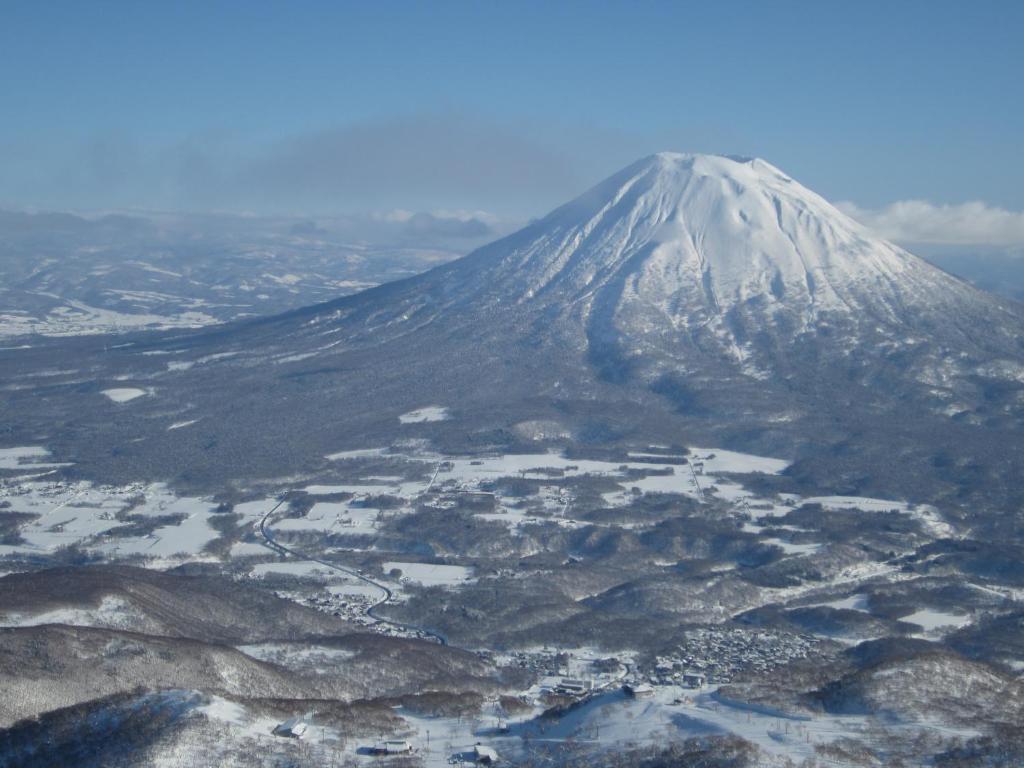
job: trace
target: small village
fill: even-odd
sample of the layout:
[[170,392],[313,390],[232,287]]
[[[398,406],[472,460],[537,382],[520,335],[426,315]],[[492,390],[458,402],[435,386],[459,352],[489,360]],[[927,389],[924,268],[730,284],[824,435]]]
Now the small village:
[[314,594],[282,591],[274,591],[275,595],[349,621],[354,624],[382,635],[431,641],[435,639],[431,634],[425,631],[377,620],[368,611],[380,601],[364,594],[322,590]]
[[708,683],[727,684],[740,672],[767,673],[794,660],[806,658],[814,653],[821,640],[810,635],[787,634],[767,631],[751,631],[742,629],[700,628],[687,633],[684,641],[675,651],[657,657],[647,677],[651,684],[665,685],[677,682],[689,673],[702,675]]

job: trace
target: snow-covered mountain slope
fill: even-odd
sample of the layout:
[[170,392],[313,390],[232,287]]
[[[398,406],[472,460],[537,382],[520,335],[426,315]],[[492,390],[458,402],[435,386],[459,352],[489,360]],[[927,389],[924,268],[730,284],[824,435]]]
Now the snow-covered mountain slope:
[[922,356],[913,374],[925,382],[950,376],[948,355],[981,347],[1003,360],[1020,357],[1021,307],[975,289],[896,246],[875,237],[828,202],[761,159],[663,153],[640,160],[534,224],[459,261],[379,293],[369,292],[341,305],[330,319],[342,322],[353,339],[366,335],[372,343],[433,324],[471,320],[472,335],[494,326],[508,335],[524,331],[529,342],[586,350],[591,363],[613,380],[642,369],[648,379],[667,372],[696,372],[700,359],[733,365],[737,373],[763,379],[803,364],[792,360],[793,345],[828,343],[826,355],[855,356],[868,345],[891,353],[919,349],[924,342],[938,342],[931,355]]
[[[575,441],[665,443],[687,440],[796,459],[790,473],[842,494],[927,498],[959,493],[963,484],[1011,489],[1024,464],[1024,308],[984,293],[871,234],[821,198],[763,160],[661,153],[641,160],[521,231],[421,275],[276,317],[198,332],[152,335],[84,362],[94,386],[73,370],[33,382],[33,372],[52,365],[52,349],[0,353],[0,363],[12,370],[12,444],[46,444],[54,425],[90,421],[87,429],[62,431],[60,441],[79,433],[110,449],[75,459],[106,467],[155,466],[206,484],[225,474],[296,471],[329,453],[417,435],[450,449],[514,441],[524,424],[545,424],[541,433]],[[155,394],[110,411],[93,403],[103,389],[132,386]],[[445,409],[446,421],[408,424],[399,417],[427,406]],[[913,473],[888,459],[894,452],[922,463]],[[124,431],[146,433],[125,453],[119,443]],[[85,342],[69,342],[65,358],[90,355]]]
[[518,248],[501,264],[510,292],[522,291],[528,298],[552,290],[582,301],[617,278],[625,282],[623,298],[659,306],[669,321],[692,313],[699,307],[710,314],[722,314],[751,301],[799,309],[808,322],[828,311],[848,312],[867,307],[894,314],[893,295],[930,288],[949,279],[893,245],[870,237],[863,228],[816,195],[761,159],[663,153],[643,159],[552,214],[536,225],[537,235],[526,248]]

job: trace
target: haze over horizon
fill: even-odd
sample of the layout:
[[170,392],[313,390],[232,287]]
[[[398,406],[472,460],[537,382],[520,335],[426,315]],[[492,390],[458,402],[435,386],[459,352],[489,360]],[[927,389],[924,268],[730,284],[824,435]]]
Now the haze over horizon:
[[146,209],[318,216],[392,211],[481,212],[508,222],[536,217],[640,156],[663,150],[761,156],[895,240],[1018,249],[1024,241],[1023,159],[1014,148],[1024,128],[1024,106],[1014,97],[1024,7],[989,1],[966,11],[960,4],[909,2],[890,9],[725,3],[713,9],[658,2],[636,8],[603,3],[513,9],[467,3],[434,6],[331,4],[179,4],[172,8],[114,2],[87,6],[60,2],[45,11],[29,3],[9,4],[0,37],[0,95],[9,108],[0,132],[0,208],[51,210]]

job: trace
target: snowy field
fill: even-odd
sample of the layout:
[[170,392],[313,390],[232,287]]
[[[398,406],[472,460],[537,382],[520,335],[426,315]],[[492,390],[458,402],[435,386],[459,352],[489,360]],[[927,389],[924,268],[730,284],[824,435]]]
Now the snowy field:
[[[250,578],[261,579],[271,576],[292,576],[318,583],[325,594],[339,598],[355,598],[359,600],[368,600],[372,603],[377,603],[387,596],[383,588],[366,582],[338,568],[331,568],[319,562],[310,560],[287,560],[261,563],[252,567],[249,573]],[[270,550],[264,549],[264,555]],[[399,593],[396,598],[402,598]]]
[[[620,487],[601,496],[608,508],[625,510],[639,494],[679,494],[700,501],[719,498],[747,519],[742,528],[795,557],[815,554],[823,544],[807,540],[811,532],[777,526],[764,533],[767,517],[783,515],[806,502],[837,510],[895,511],[918,518],[936,535],[950,532],[934,508],[878,499],[828,496],[762,498],[743,487],[735,476],[745,473],[778,474],[788,466],[784,460],[710,448],[691,448],[685,456],[658,449],[632,452],[624,462],[568,458],[558,452],[446,457],[422,446],[411,449],[371,448],[332,454],[327,459],[344,465],[345,482],[308,484],[300,489],[311,496],[342,496],[344,500],[315,501],[303,514],[282,513],[274,520],[274,530],[284,535],[313,533],[376,537],[386,517],[411,513],[428,494],[437,504],[464,494],[490,495],[495,505],[475,513],[483,519],[503,523],[513,531],[542,522],[571,528],[595,524],[573,516],[573,493],[567,481],[587,477],[606,478]],[[20,542],[0,546],[0,554],[52,552],[63,546],[79,544],[115,558],[142,557],[166,562],[206,556],[204,552],[220,534],[210,523],[217,510],[210,499],[179,498],[162,484],[134,484],[121,487],[97,487],[88,483],[46,482],[46,475],[65,465],[39,446],[0,449],[0,470],[24,471],[23,475],[7,478],[0,487],[0,501],[8,502],[10,511],[34,516],[19,527]],[[359,462],[391,458],[419,469],[416,480],[375,470],[359,478]],[[408,583],[427,585],[466,583],[465,574],[449,577],[427,574],[415,563],[397,564]],[[508,477],[542,481],[529,499],[503,495],[499,481]],[[233,511],[241,516],[243,525],[254,525],[277,502],[267,499],[238,505]],[[130,514],[134,519],[161,518],[160,524],[141,535],[110,535]],[[266,555],[268,550],[250,542],[233,544],[231,556]],[[115,401],[126,402],[149,393],[142,389],[125,388],[105,391]],[[373,500],[382,496],[400,501],[383,511]],[[624,521],[604,524],[627,528],[636,524]],[[171,425],[181,429],[191,422]]]
[[116,403],[126,403],[138,398],[152,393],[147,390],[136,388],[112,388],[101,391],[105,395],[111,400]]
[[380,510],[375,508],[356,506],[357,500],[351,502],[317,502],[307,514],[301,517],[281,519],[275,522],[274,529],[281,532],[314,531],[341,533],[355,535],[373,535],[378,531]]
[[[408,500],[408,510],[419,495],[428,491],[493,495],[498,505],[495,511],[477,513],[481,518],[503,523],[514,529],[538,522],[539,517],[522,507],[518,500],[487,489],[503,477],[559,482],[588,476],[612,479],[621,489],[601,495],[608,508],[628,508],[638,494],[680,494],[703,502],[714,498],[732,504],[736,511],[755,519],[784,515],[805,503],[817,503],[827,508],[841,510],[896,511],[920,519],[935,535],[949,535],[952,530],[931,506],[862,497],[802,497],[786,493],[777,498],[760,498],[733,477],[744,474],[778,474],[790,466],[786,460],[712,448],[691,447],[686,455],[657,449],[630,452],[626,461],[570,459],[557,452],[471,456],[447,456],[424,450],[407,451],[398,449],[374,448],[330,454],[327,460],[350,463],[366,459],[391,457],[435,466],[429,484],[399,483],[393,477],[385,488],[360,484],[308,486],[305,490],[311,494],[388,492]],[[572,497],[564,488],[544,485],[532,499],[539,502],[546,522],[571,527],[592,523],[571,517]],[[792,555],[814,554],[822,545],[772,536],[765,539]],[[747,523],[746,531],[759,534],[763,527],[755,523]]]
[[921,626],[924,631],[917,636],[933,639],[965,626],[971,622],[971,615],[939,611],[925,608],[906,616],[900,617],[900,621],[907,622]]
[[448,410],[446,407],[438,406],[429,406],[402,414],[399,418],[400,423],[406,424],[443,421],[449,418]]
[[316,561],[302,560],[289,560],[282,562],[272,562],[258,564],[251,569],[250,574],[253,578],[261,578],[270,574],[295,576],[323,581],[332,581],[339,580],[338,572]]
[[36,446],[27,446],[23,447],[0,448],[0,470],[32,470],[57,468],[71,465],[66,462],[56,462],[50,461],[50,452],[44,448]]
[[920,520],[932,534],[938,537],[952,536],[955,532],[951,526],[944,522],[936,509],[929,505],[914,505],[903,502],[851,496],[825,496],[802,499],[802,503],[819,504],[826,509],[837,510],[860,510],[880,512],[894,511],[914,517]]
[[384,571],[389,574],[396,569],[401,571],[400,581],[409,582],[423,586],[456,586],[473,581],[472,569],[463,566],[429,564],[408,562],[390,561],[382,563]]
[[[208,499],[177,496],[162,483],[138,483],[121,486],[100,486],[85,482],[51,481],[41,476],[27,475],[0,481],[0,501],[5,504],[5,511],[30,516],[18,529],[19,543],[0,545],[0,555],[28,555],[53,554],[60,548],[76,545],[103,555],[110,559],[145,557],[154,565],[168,565],[192,559],[208,559],[205,548],[221,535],[210,523],[217,513],[216,505]],[[29,469],[62,466],[45,460],[49,455],[40,449],[21,448],[0,453],[0,461],[5,469]],[[237,505],[233,511],[240,516],[243,524],[254,524],[277,503],[273,498]],[[118,534],[115,529],[152,528],[146,532]]]
[[196,328],[217,323],[217,319],[205,313],[197,311],[183,311],[175,314],[163,315],[119,312],[114,310],[95,307],[80,301],[66,300],[63,306],[56,307],[43,317],[38,317],[22,312],[13,311],[0,314],[0,337],[15,337],[33,334],[55,337],[75,336],[143,330],[165,330],[179,328]]

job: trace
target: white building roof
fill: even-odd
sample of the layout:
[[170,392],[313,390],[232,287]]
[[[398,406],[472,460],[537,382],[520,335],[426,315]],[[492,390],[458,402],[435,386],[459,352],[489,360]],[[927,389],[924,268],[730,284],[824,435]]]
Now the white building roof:
[[306,732],[308,726],[304,716],[298,716],[289,719],[278,725],[273,731],[278,734],[290,734],[296,736],[300,736]]

